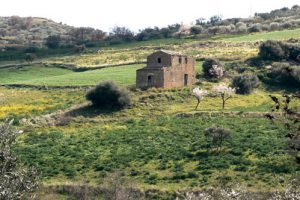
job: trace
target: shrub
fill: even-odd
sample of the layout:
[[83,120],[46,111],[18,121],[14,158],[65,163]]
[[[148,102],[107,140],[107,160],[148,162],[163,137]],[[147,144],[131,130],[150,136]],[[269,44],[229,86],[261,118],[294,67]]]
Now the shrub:
[[201,33],[203,29],[201,26],[192,26],[190,29],[191,34],[196,35]]
[[224,68],[220,62],[216,59],[208,58],[210,59],[205,59],[205,60],[203,64],[203,72],[205,77],[210,78],[218,78],[218,79],[224,76]]
[[236,93],[241,94],[251,94],[255,88],[259,87],[260,83],[260,82],[257,76],[255,75],[243,75],[241,76],[237,76],[233,79],[232,84],[235,89],[236,87]]
[[300,47],[299,45],[297,45],[285,42],[269,40],[260,45],[259,50],[259,56],[264,59],[271,60],[279,60],[288,59],[296,61],[298,61],[299,63]]
[[121,88],[114,83],[115,82],[107,81],[109,82],[104,82],[99,84],[94,88],[89,91],[86,95],[86,99],[91,101],[92,102],[94,106],[104,108],[123,108],[131,105],[131,98],[128,90]]
[[270,30],[272,31],[279,30],[280,26],[278,22],[272,22],[270,25]]
[[294,25],[290,22],[285,22],[279,26],[281,26],[281,28],[286,29],[292,28],[293,26]]
[[211,139],[211,143],[216,146],[220,149],[221,148],[224,141],[232,139],[231,138],[231,130],[223,128],[223,127],[216,126],[212,126],[212,127],[205,129],[205,135],[206,137]]
[[33,53],[26,53],[25,56],[25,60],[30,63],[34,61],[36,59],[36,55]]
[[270,26],[267,24],[263,24],[262,27],[262,31],[270,31]]
[[286,64],[282,63],[280,64],[275,65],[271,72],[270,71],[267,75],[270,79],[272,83],[274,83],[291,87],[299,87],[300,81],[300,68],[297,66],[290,66]]
[[58,35],[51,35],[53,36],[48,36],[46,40],[46,44],[48,48],[55,49],[57,49],[59,46],[61,42],[61,37]]
[[248,28],[248,32],[252,33],[253,32],[261,32],[262,30],[262,24],[258,23],[254,24],[253,24]]
[[282,42],[278,41],[269,40],[267,41],[262,43],[259,48],[259,53],[260,57],[265,58],[263,59],[276,60],[280,60],[286,57],[286,55],[284,50],[282,47]]

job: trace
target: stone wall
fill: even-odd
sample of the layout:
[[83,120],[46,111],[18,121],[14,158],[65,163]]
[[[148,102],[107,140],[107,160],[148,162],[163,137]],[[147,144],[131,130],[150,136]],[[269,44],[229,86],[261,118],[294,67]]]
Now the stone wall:
[[[164,87],[164,81],[163,72],[163,68],[148,68],[147,67],[137,70],[136,75],[136,87],[139,88],[146,89],[144,88],[155,87]],[[150,85],[148,82],[148,77],[151,76],[152,76],[152,82]]]
[[[157,52],[156,52],[152,54],[147,57],[147,67],[154,68],[159,68],[167,66],[171,66],[172,64],[171,60],[171,56],[165,53],[159,51]],[[161,63],[158,63],[158,59],[160,58],[161,59]]]

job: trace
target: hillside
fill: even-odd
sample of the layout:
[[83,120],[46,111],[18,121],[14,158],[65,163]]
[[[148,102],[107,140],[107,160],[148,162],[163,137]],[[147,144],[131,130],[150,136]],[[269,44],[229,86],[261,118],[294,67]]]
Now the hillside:
[[[221,16],[212,16],[209,20],[199,19],[195,19],[194,25],[175,24],[160,28],[156,27],[143,29],[135,33],[128,28],[116,26],[112,28],[111,32],[107,33],[100,30],[89,27],[73,27],[44,18],[34,17],[26,17],[24,18],[16,16],[6,17],[0,17],[0,49],[5,50],[11,49],[10,47],[18,48],[22,47],[53,48],[69,48],[78,45],[85,45],[86,47],[107,46],[124,43],[130,43],[136,41],[148,41],[158,39],[162,39],[171,38],[175,39],[182,38],[190,38],[205,39],[214,37],[218,35],[235,35],[262,32],[269,32],[292,29],[296,29],[300,27],[300,6],[296,5],[291,8],[283,8],[274,10],[268,13],[255,13],[255,16],[247,18],[240,18],[222,19]],[[57,44],[52,47],[45,45],[46,39],[50,36],[58,36]]]
[[61,37],[66,37],[73,28],[73,27],[60,23],[58,23],[48,19],[36,17],[28,17],[24,18],[16,16],[10,17],[0,17],[0,48],[7,47],[13,47],[32,46],[43,47],[46,38],[51,35],[61,35]]

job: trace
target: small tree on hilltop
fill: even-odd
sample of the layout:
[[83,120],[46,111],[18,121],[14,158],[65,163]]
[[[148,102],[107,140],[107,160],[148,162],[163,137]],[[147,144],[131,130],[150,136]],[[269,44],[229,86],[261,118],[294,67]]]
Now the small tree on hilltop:
[[219,149],[217,150],[220,151],[222,146],[225,140],[226,141],[227,141],[231,139],[231,134],[232,136],[231,130],[223,128],[223,127],[216,126],[212,126],[212,127],[205,129],[205,134],[206,138],[210,139],[213,146],[215,146]]
[[115,82],[109,81],[108,82],[104,82],[99,84],[88,92],[86,95],[86,99],[91,101],[94,106],[102,108],[116,108],[120,109],[131,105],[131,98],[128,90],[125,89],[118,86]]
[[226,108],[225,107],[225,103],[231,98],[232,98],[235,93],[235,88],[232,88],[228,86],[222,85],[220,85],[215,87],[214,86],[213,91],[222,98],[222,109]]
[[17,157],[13,154],[12,148],[16,141],[16,137],[22,133],[21,131],[18,131],[12,128],[11,125],[13,121],[9,121],[11,122],[6,122],[0,125],[0,199],[11,200],[19,199],[23,199],[26,193],[30,192],[37,188],[37,176],[35,170],[26,168],[22,165]]
[[196,98],[198,102],[195,108],[196,111],[201,101],[202,99],[203,101],[204,96],[205,96],[209,93],[205,90],[203,90],[198,87],[196,88],[194,88],[192,92],[193,92],[193,94]]

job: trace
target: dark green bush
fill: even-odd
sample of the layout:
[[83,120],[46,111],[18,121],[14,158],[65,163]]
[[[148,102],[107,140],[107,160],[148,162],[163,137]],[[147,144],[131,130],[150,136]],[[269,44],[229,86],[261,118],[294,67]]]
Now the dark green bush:
[[120,109],[131,105],[131,98],[128,90],[121,88],[114,83],[115,82],[107,81],[109,82],[104,82],[99,84],[94,88],[89,91],[86,95],[86,99],[92,102],[94,106],[102,108],[116,108]]
[[300,67],[298,66],[288,66],[287,64],[281,63],[282,64],[277,64],[267,75],[268,78],[270,83],[280,84],[281,85],[291,87],[298,87],[299,89],[300,79]]
[[259,56],[264,59],[271,60],[279,61],[284,59],[289,60],[291,60],[299,62],[300,50],[300,46],[295,44],[285,42],[269,40],[260,45],[259,50]]
[[283,43],[279,41],[268,40],[268,41],[262,43],[259,48],[259,53],[260,57],[265,58],[263,59],[276,60],[281,60],[285,58],[286,56],[286,54],[283,48],[282,49]]
[[258,88],[260,84],[260,82],[257,76],[255,75],[240,75],[242,76],[238,76],[234,77],[233,81],[232,82],[233,87],[235,87],[238,94],[251,94],[255,88]]
[[[224,69],[222,65],[219,61],[219,60],[211,58],[207,58],[209,59],[205,59],[203,65],[203,72],[205,77],[208,78],[221,78],[224,74]],[[216,70],[215,68],[214,70],[214,66],[217,66]]]

